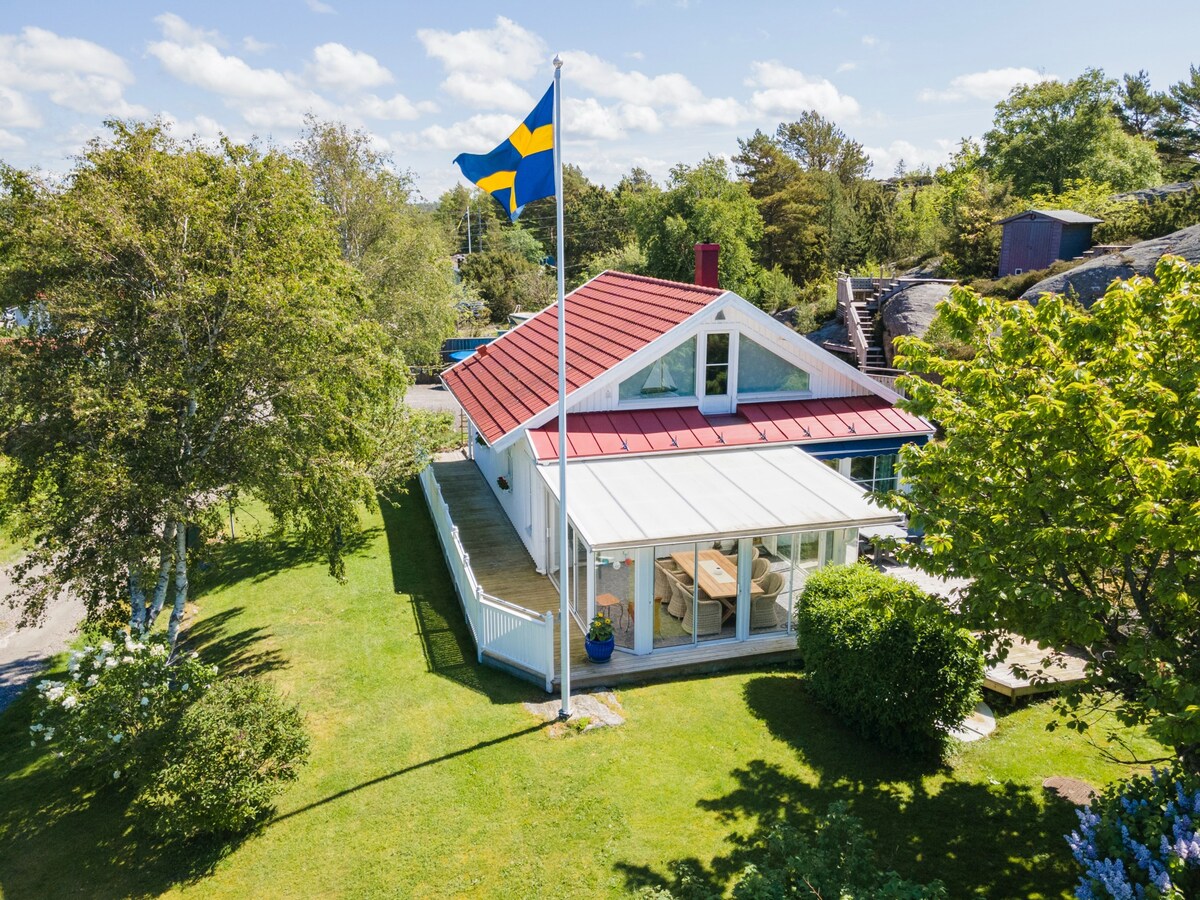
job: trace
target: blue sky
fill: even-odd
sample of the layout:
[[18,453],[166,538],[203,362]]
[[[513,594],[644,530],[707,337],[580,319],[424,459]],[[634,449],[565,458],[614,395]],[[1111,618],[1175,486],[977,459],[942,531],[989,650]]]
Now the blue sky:
[[365,128],[402,168],[412,169],[421,193],[431,199],[460,178],[450,161],[460,151],[485,151],[504,139],[552,79],[550,59],[557,50],[564,58],[564,155],[593,179],[611,184],[636,164],[661,178],[675,162],[694,162],[708,153],[734,155],[738,139],[816,107],[867,147],[878,175],[889,175],[900,157],[910,165],[940,162],[961,137],[985,132],[995,103],[1016,82],[1048,77],[1069,78],[1092,65],[1114,76],[1145,67],[1159,90],[1185,76],[1190,63],[1200,63],[1194,2],[1062,2],[956,3],[766,3],[705,0],[619,0],[607,3],[354,3],[347,0],[279,0],[255,3],[78,2],[0,3],[0,160],[59,172],[107,116],[165,116],[180,135],[252,137],[290,144],[306,110]]

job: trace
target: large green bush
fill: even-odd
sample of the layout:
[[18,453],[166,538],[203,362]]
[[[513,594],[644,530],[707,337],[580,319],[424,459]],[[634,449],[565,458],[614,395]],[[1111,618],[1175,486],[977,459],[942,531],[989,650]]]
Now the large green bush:
[[810,576],[797,607],[798,646],[805,665],[806,683],[815,698],[863,734],[899,751],[919,754],[943,752],[951,729],[962,723],[978,702],[984,667],[983,649],[970,633],[953,625],[919,588],[861,565],[828,567]]
[[180,751],[155,772],[133,802],[134,815],[144,829],[170,839],[188,839],[203,834],[239,833],[266,813],[285,782],[294,781],[309,752],[309,742],[297,707],[285,703],[268,683],[254,678],[235,678],[219,682],[183,713],[172,742]]

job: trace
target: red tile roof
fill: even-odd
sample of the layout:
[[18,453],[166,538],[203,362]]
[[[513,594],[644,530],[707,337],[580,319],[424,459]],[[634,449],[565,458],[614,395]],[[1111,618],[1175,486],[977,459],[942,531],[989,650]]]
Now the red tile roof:
[[[726,292],[722,290],[607,271],[566,296],[568,395],[584,386],[622,360],[687,319]],[[491,444],[557,402],[557,302],[447,371],[441,377],[486,440]]]
[[[573,413],[568,415],[568,459],[603,456],[782,443],[802,444],[931,434],[933,428],[922,419],[896,408],[882,397],[870,396],[739,404],[736,416],[703,416],[696,407],[661,408],[624,411]],[[529,432],[537,460],[557,460],[557,418]]]

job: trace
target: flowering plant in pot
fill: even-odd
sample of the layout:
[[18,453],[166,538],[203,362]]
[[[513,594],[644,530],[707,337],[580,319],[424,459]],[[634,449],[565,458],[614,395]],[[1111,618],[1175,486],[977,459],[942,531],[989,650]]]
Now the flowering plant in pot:
[[591,621],[588,631],[585,637],[585,650],[590,660],[597,663],[609,661],[615,646],[615,638],[612,620],[603,614],[597,614]]
[[499,476],[496,480],[497,485],[501,491],[508,492],[512,489],[509,480],[504,476]]

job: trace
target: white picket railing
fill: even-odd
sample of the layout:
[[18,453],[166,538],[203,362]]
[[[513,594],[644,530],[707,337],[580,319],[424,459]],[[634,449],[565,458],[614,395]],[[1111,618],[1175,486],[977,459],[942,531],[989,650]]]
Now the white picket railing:
[[546,692],[551,692],[554,674],[554,612],[538,613],[484,592],[471,569],[469,555],[463,547],[459,533],[431,466],[427,466],[420,474],[419,479],[433,519],[440,543],[476,647],[478,661],[482,661],[484,654],[543,677]]

